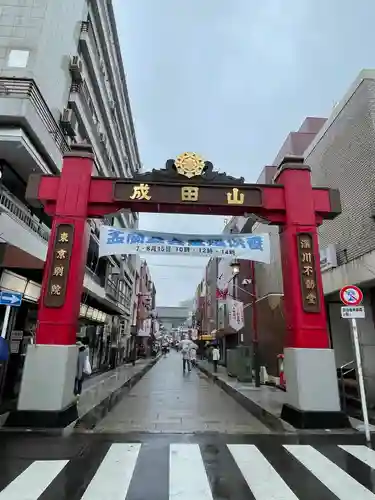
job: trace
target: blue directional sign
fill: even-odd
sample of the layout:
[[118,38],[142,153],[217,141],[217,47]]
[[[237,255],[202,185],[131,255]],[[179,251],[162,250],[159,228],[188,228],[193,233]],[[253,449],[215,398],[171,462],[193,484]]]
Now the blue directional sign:
[[22,301],[22,294],[17,292],[7,291],[1,291],[0,294],[0,304],[3,305],[15,307],[19,307],[21,305]]

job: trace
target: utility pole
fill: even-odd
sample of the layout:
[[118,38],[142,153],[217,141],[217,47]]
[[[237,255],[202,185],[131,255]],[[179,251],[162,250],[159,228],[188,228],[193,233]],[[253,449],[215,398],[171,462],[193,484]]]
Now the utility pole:
[[252,324],[253,336],[252,334],[253,352],[254,367],[255,377],[255,386],[259,388],[261,384],[260,377],[260,368],[259,349],[258,326],[257,318],[256,299],[257,298],[256,291],[255,270],[255,266],[254,261],[250,261],[250,271],[252,291]]

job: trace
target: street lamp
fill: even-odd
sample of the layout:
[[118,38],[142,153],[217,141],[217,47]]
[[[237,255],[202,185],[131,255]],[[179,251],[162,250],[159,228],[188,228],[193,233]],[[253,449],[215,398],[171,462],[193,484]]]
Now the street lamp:
[[[247,292],[246,290],[240,289],[252,296],[252,319],[253,333],[252,338],[253,350],[253,354],[255,377],[255,383],[256,387],[260,387],[260,370],[259,347],[259,343],[257,327],[256,295],[255,270],[254,261],[250,261],[250,272],[251,276],[249,280],[246,280],[246,284],[249,282],[252,286],[252,292]],[[240,263],[235,259],[230,265],[232,269],[233,277],[233,298],[236,299],[237,295],[236,291],[239,287],[236,282],[236,278],[240,271]]]
[[232,268],[233,292],[233,298],[236,299],[237,299],[237,290],[238,282],[237,284],[238,278],[238,276],[240,272],[240,264],[238,260],[236,259],[235,259],[231,262],[230,267]]
[[232,272],[233,276],[237,276],[239,274],[240,270],[240,262],[239,264],[238,260],[233,260],[230,265],[231,269],[232,267]]

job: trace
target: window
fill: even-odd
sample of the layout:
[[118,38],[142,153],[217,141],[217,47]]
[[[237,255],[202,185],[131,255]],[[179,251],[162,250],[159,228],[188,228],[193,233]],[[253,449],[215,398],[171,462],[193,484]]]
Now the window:
[[29,55],[29,51],[25,50],[19,50],[13,49],[9,51],[7,65],[8,67],[21,68],[26,68],[27,66]]

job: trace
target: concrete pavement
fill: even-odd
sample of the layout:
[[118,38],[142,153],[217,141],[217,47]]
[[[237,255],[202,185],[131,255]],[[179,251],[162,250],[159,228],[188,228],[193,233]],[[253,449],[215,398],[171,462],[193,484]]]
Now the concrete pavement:
[[183,374],[181,354],[172,351],[166,358],[162,358],[122,400],[95,428],[95,432],[118,433],[141,432],[193,433],[206,432],[215,432],[228,434],[235,433],[270,433],[269,429],[236,402],[216,385],[209,381],[206,376],[194,368],[191,373]]

